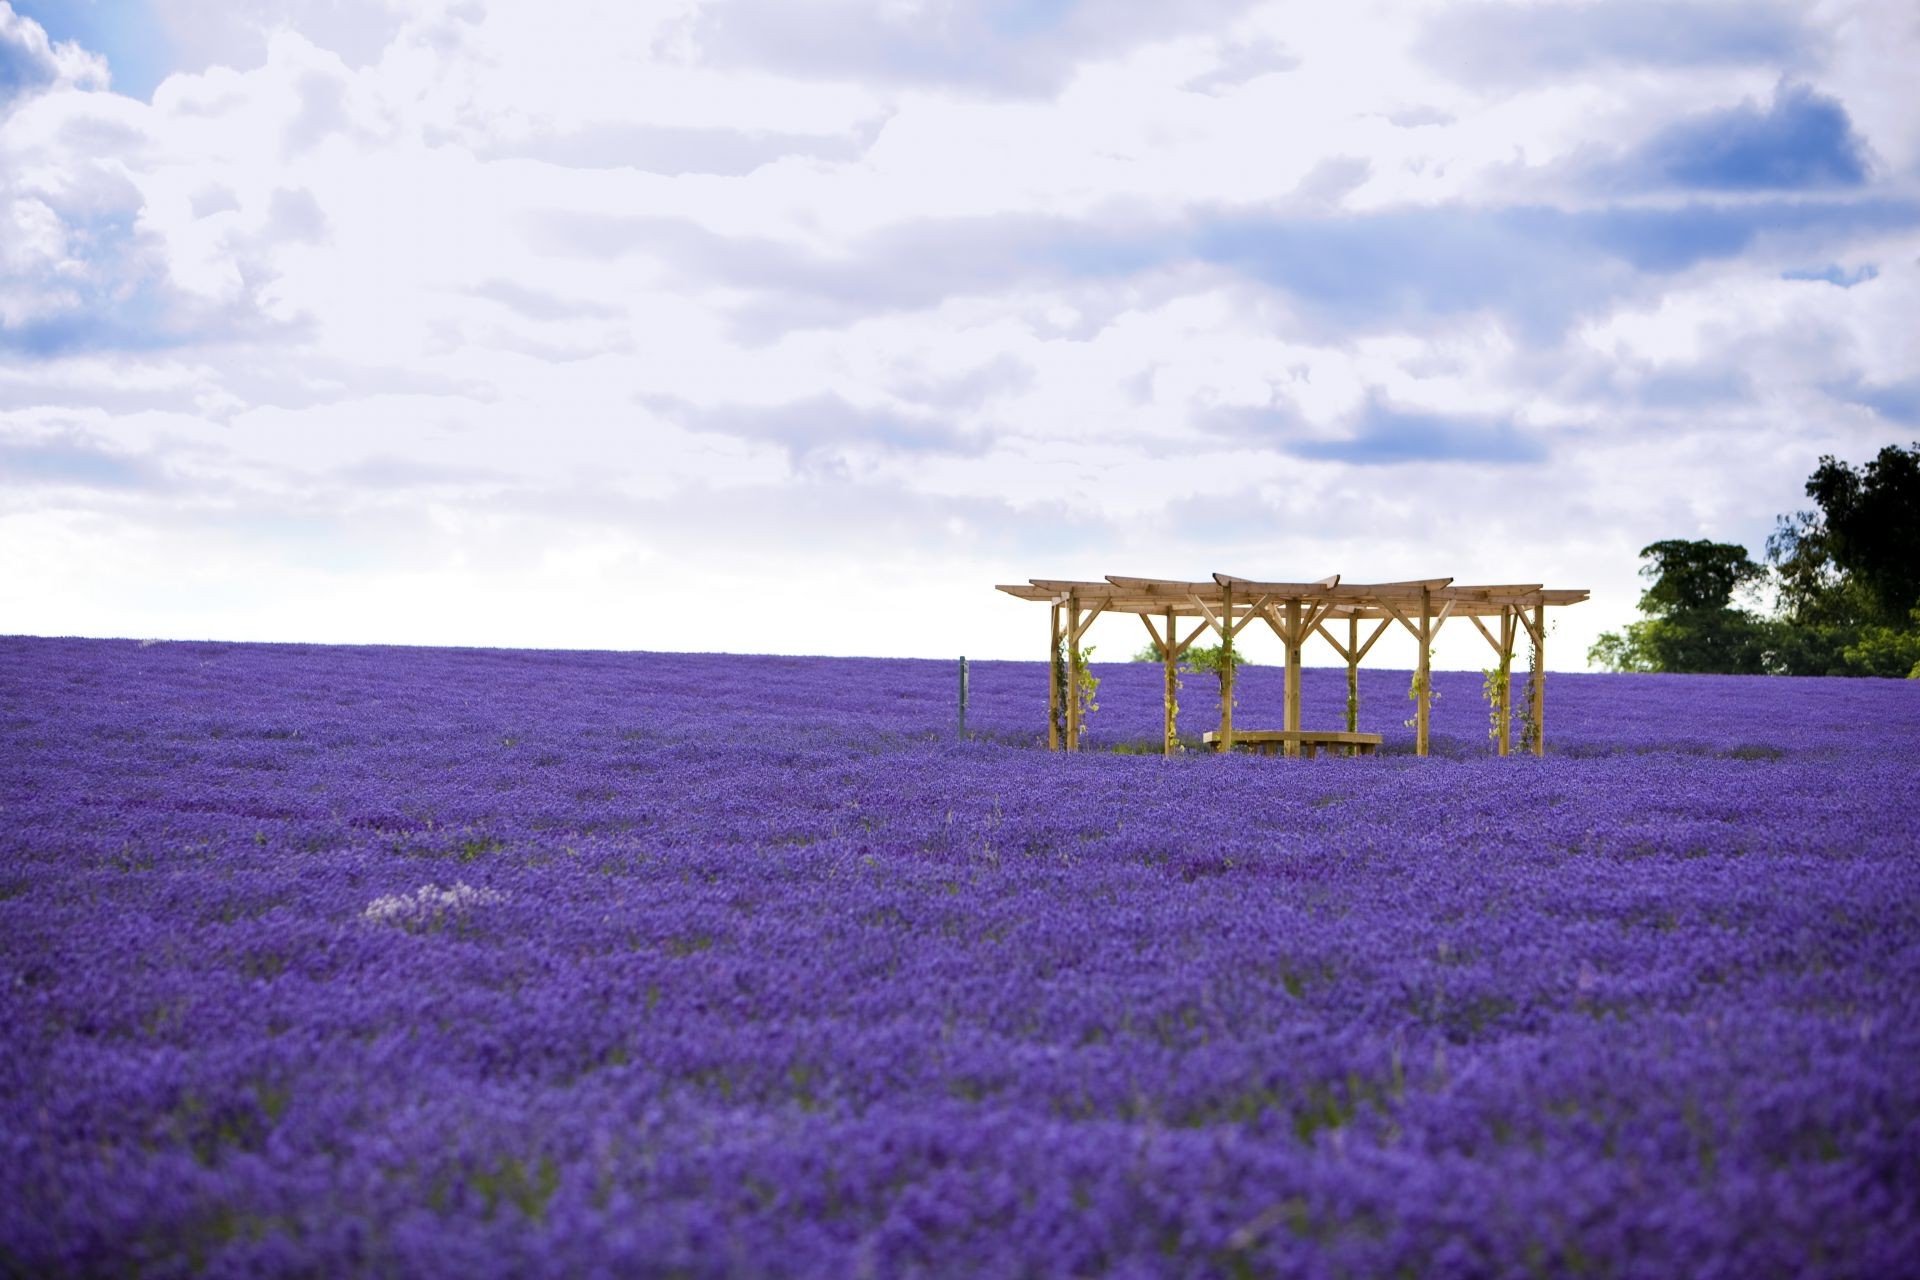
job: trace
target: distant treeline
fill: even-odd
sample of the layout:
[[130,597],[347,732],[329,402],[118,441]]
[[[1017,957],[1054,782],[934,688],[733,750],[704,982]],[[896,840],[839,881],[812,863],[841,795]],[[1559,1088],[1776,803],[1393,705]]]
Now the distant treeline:
[[[1637,606],[1645,617],[1619,632],[1604,633],[1588,652],[1589,661],[1615,671],[1920,677],[1920,442],[1907,449],[1890,445],[1859,469],[1825,455],[1805,486],[1817,509],[1780,516],[1765,546],[1767,565],[1756,564],[1742,545],[1668,539],[1643,548],[1641,574],[1652,582]],[[1761,611],[1758,603],[1771,593],[1772,611]],[[1737,593],[1749,607],[1735,607]]]

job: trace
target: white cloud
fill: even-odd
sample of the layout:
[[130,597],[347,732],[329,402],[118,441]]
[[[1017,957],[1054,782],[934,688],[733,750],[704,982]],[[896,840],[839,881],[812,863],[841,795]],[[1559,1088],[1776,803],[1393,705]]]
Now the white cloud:
[[27,97],[55,88],[74,87],[89,89],[105,88],[109,77],[105,59],[70,41],[54,43],[40,25],[16,12],[6,0],[0,0],[0,114]]
[[[0,451],[0,549],[27,570],[0,583],[0,607],[29,631],[1030,656],[1036,622],[989,586],[1032,575],[1236,572],[1545,579],[1598,592],[1567,618],[1551,661],[1576,667],[1592,634],[1631,610],[1637,547],[1667,535],[1758,540],[1825,450],[1856,458],[1911,429],[1875,413],[1872,391],[1912,378],[1920,151],[1894,50],[1916,43],[1895,5],[1832,5],[1733,41],[1706,6],[1677,46],[1652,49],[1588,5],[1566,10],[1613,42],[1577,59],[1536,9],[1376,2],[1327,10],[1305,25],[1288,6],[1125,7],[1096,34],[1093,8],[1063,5],[1056,23],[997,30],[966,6],[834,6],[813,36],[772,44],[750,4],[291,4],[243,19],[195,0],[154,0],[182,50],[149,104],[106,92],[101,61],[4,10],[0,35],[28,59],[0,114]],[[1772,100],[1784,76],[1843,109],[1876,161],[1863,187],[1820,197],[1597,193],[1582,177],[1678,121]],[[704,604],[730,585],[759,591],[782,621],[774,632],[730,631]],[[821,603],[882,573],[926,583],[913,615],[864,589],[830,610]],[[1516,30],[1504,53],[1460,32]]]

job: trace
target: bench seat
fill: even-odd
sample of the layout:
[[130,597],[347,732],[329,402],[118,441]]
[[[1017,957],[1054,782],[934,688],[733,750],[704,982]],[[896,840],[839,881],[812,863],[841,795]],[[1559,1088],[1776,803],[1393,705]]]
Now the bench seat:
[[[1382,735],[1344,731],[1285,730],[1236,730],[1233,735],[1234,745],[1246,747],[1261,754],[1274,755],[1288,742],[1298,743],[1302,756],[1313,758],[1320,748],[1334,749],[1347,748],[1349,754],[1373,755],[1383,740]],[[1210,749],[1217,751],[1221,748],[1221,734],[1211,731],[1205,734],[1203,740]]]

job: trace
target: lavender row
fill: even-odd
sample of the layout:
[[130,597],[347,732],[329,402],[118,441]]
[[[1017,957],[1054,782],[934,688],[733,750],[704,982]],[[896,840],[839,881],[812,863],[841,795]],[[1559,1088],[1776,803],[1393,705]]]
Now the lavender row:
[[[1920,688],[1895,682],[1550,676],[1547,760],[1491,758],[1477,674],[1437,675],[1436,759],[1411,758],[1405,673],[1364,673],[1362,719],[1402,753],[1351,761],[1044,753],[1045,671],[1037,664],[976,664],[970,742],[954,743],[951,663],[192,645],[0,640],[0,1274],[150,1274],[1340,1274],[1903,1275],[1920,1249],[1920,863]],[[1105,667],[1092,746],[1157,738],[1159,671]],[[1243,677],[1238,721],[1278,720],[1278,672]],[[1338,722],[1343,673],[1307,672],[1307,721]],[[1211,727],[1204,682],[1188,677],[1183,715]]]

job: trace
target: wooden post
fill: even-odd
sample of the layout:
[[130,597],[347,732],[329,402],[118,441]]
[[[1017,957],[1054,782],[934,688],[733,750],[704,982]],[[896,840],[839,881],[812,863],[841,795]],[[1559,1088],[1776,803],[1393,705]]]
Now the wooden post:
[[1357,615],[1349,615],[1349,639],[1347,649],[1347,689],[1348,693],[1346,727],[1348,732],[1358,732],[1358,682],[1357,677],[1359,656],[1358,619]]
[[1421,618],[1418,636],[1418,655],[1416,673],[1417,704],[1416,709],[1416,755],[1424,757],[1429,755],[1430,709],[1431,694],[1430,685],[1430,646],[1432,630],[1432,605],[1430,588],[1422,586],[1421,591]]
[[1059,663],[1061,610],[1057,603],[1050,607],[1050,644],[1047,660],[1048,682],[1048,750],[1061,750],[1060,731],[1061,696]]
[[[1301,600],[1292,599],[1287,602],[1286,664],[1284,692],[1284,728],[1290,731],[1300,730],[1301,725],[1301,646],[1304,638],[1301,634]],[[1298,758],[1300,754],[1300,744],[1294,740],[1288,740],[1285,745],[1285,755]]]
[[1502,607],[1500,638],[1501,643],[1498,667],[1498,688],[1497,693],[1498,719],[1497,753],[1501,758],[1510,755],[1510,690],[1511,668],[1516,620],[1513,606]]
[[1532,685],[1533,751],[1536,756],[1544,756],[1544,605],[1536,604],[1533,612],[1535,656],[1531,678]]
[[1067,654],[1068,658],[1067,687],[1064,692],[1066,711],[1066,749],[1071,753],[1079,750],[1080,719],[1081,660],[1078,640],[1080,629],[1080,606],[1077,594],[1069,595],[1067,610]]
[[1176,693],[1177,677],[1176,673],[1177,657],[1175,650],[1177,639],[1176,621],[1173,609],[1169,608],[1165,612],[1166,640],[1162,646],[1164,667],[1164,704],[1165,716],[1164,739],[1164,754],[1170,758],[1175,752],[1177,741],[1177,708]]
[[1220,683],[1222,692],[1221,725],[1219,733],[1220,749],[1223,753],[1230,753],[1233,747],[1233,698],[1234,674],[1233,647],[1233,603],[1231,587],[1226,587],[1222,591],[1221,644],[1221,668]]

